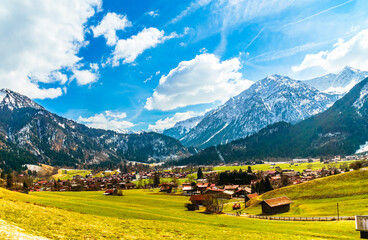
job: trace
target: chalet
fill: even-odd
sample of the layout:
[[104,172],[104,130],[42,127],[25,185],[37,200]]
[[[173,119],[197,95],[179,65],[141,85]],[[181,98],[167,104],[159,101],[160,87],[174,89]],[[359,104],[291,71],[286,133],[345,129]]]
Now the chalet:
[[183,183],[182,186],[183,195],[193,195],[195,191],[194,190],[193,185],[192,187],[190,183]]
[[197,183],[197,187],[198,191],[201,191],[199,192],[203,193],[210,187],[210,183]]
[[269,199],[268,199],[261,202],[262,208],[262,214],[275,214],[287,212],[290,210],[290,204],[293,202],[287,197],[285,196],[277,198]]
[[236,191],[233,195],[233,197],[242,198],[244,198],[247,194],[246,190],[244,189],[240,189]]
[[260,196],[256,193],[252,194],[248,194],[246,197],[245,195],[245,202],[249,201],[250,200],[255,197]]
[[237,191],[239,187],[239,185],[226,185],[224,188],[224,190],[233,191]]
[[213,189],[208,189],[205,193],[205,194],[210,195],[212,195],[217,198],[227,199],[231,199],[232,197],[232,193],[228,191],[226,191],[222,189],[217,189],[211,188]]
[[162,192],[171,193],[174,188],[176,189],[178,186],[178,184],[173,182],[169,183],[164,183],[160,184],[160,192]]
[[192,195],[189,200],[190,202],[191,200],[192,204],[201,205],[206,205],[206,204],[208,200],[208,195]]

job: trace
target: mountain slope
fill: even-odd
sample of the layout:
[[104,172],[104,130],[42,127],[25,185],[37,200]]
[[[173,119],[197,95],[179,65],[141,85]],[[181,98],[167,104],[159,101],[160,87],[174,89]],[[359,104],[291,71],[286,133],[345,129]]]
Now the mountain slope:
[[266,78],[255,83],[249,88],[237,96],[230,99],[223,105],[216,109],[206,114],[202,120],[183,137],[179,140],[186,146],[194,146],[203,148],[208,146],[227,143],[233,140],[245,137],[254,133],[270,124],[281,121],[292,122],[300,121],[325,110],[335,102],[338,97],[331,95],[322,93],[300,81],[296,81],[284,76],[274,75]]
[[330,93],[344,94],[346,93],[359,82],[367,77],[368,77],[368,72],[352,68],[347,66],[337,74],[332,73],[319,77],[310,80],[302,81],[305,83],[323,92]]
[[[39,105],[26,97],[6,89],[0,91],[0,136],[2,136],[4,145],[23,149],[37,158],[39,162],[55,165],[63,166],[86,165],[111,165],[119,163],[124,159],[141,162],[160,161],[188,156],[189,154],[186,148],[177,140],[161,134],[155,133],[124,134],[98,129],[89,128],[83,125],[56,115],[49,112]],[[1,159],[6,163],[6,159]]]
[[283,122],[276,123],[265,128],[253,135],[243,139],[236,140],[228,144],[206,149],[198,154],[178,162],[178,164],[199,163],[211,161],[219,162],[220,157],[215,155],[221,155],[225,162],[242,161],[271,158],[294,158],[296,157],[346,155],[354,153],[368,141],[368,77],[358,84],[347,94],[326,111],[293,125]]
[[181,121],[177,122],[172,128],[167,129],[163,131],[163,134],[174,138],[179,140],[183,137],[193,128],[202,120],[204,116],[196,116],[198,117],[194,117]]

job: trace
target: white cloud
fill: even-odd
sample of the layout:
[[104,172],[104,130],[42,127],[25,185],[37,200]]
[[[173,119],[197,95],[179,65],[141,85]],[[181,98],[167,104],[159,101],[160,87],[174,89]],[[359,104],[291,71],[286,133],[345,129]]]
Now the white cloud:
[[128,27],[132,26],[132,24],[127,18],[125,15],[119,15],[115,13],[107,13],[99,24],[95,27],[91,28],[95,37],[104,36],[107,41],[107,45],[111,46],[115,45],[118,40],[118,38],[116,34],[116,31],[121,30],[123,30]]
[[134,124],[130,122],[122,120],[126,117],[126,113],[115,112],[109,111],[105,111],[105,112],[98,114],[96,114],[93,116],[85,118],[79,115],[78,122],[85,124],[90,127],[99,129],[112,130],[120,132],[124,132],[127,128],[130,128],[134,126]]
[[89,70],[74,70],[73,73],[74,74],[72,78],[76,80],[78,85],[85,85],[90,84],[97,81],[98,80],[98,76],[97,74],[92,72]]
[[154,125],[149,124],[148,129],[152,131],[161,132],[166,129],[168,129],[174,126],[177,122],[181,121],[194,117],[202,115],[203,113],[196,112],[190,111],[186,111],[188,112],[174,113],[176,114],[172,117],[166,117],[168,118],[158,120]]
[[254,57],[249,58],[249,61],[256,62],[264,62],[277,60],[286,57],[292,56],[299,53],[304,52],[310,49],[326,44],[326,42],[312,43],[314,42],[310,43],[309,43],[301,45],[286,49],[276,50],[264,53]]
[[77,55],[81,46],[86,45],[84,35],[85,31],[84,26],[87,21],[101,6],[101,0],[83,0],[77,1],[73,0],[57,1],[53,1],[51,5],[48,0],[35,0],[31,2],[27,1],[1,1],[0,4],[1,13],[0,18],[0,51],[2,56],[0,59],[0,83],[1,87],[6,87],[26,95],[32,98],[54,98],[63,94],[62,90],[63,86],[50,88],[45,87],[41,88],[39,83],[52,83],[65,84],[67,81],[66,75],[58,73],[60,70],[75,67],[77,63],[81,60]]
[[238,58],[234,58],[226,61],[220,61],[214,54],[202,54],[189,61],[183,61],[175,68],[170,71],[168,75],[161,77],[159,84],[155,90],[152,97],[148,98],[146,103],[145,108],[149,110],[156,109],[164,110],[169,110],[190,105],[194,105],[219,101],[224,102],[231,97],[236,95],[248,88],[253,82],[243,79],[242,75],[239,71],[241,66]]
[[151,80],[152,80],[153,76],[152,75],[143,82],[146,83]]
[[159,10],[154,10],[156,11],[150,11],[145,13],[145,14],[150,16],[154,18],[159,16],[158,11]]
[[330,72],[336,72],[340,70],[345,66],[349,66],[363,70],[368,70],[368,29],[363,30],[347,41],[344,41],[341,39],[334,45],[332,50],[321,51],[315,54],[307,54],[301,64],[297,66],[293,66],[292,69],[295,72],[307,71],[309,69],[316,69],[323,70],[325,73]]
[[183,18],[199,9],[200,8],[205,6],[209,4],[213,0],[194,0],[189,6],[173,19],[169,22],[171,23],[175,23],[179,21]]
[[162,29],[161,31],[155,28],[145,28],[136,35],[133,36],[128,39],[123,39],[118,41],[115,47],[111,61],[113,66],[118,66],[123,59],[122,63],[130,63],[134,62],[136,58],[146,50],[155,47],[159,44],[164,42],[167,40],[178,36],[175,32],[165,37],[165,33]]

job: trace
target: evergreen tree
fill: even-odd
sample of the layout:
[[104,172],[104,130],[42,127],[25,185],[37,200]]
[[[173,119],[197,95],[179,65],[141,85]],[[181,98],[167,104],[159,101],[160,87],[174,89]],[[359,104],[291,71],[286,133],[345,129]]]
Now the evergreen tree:
[[248,166],[247,174],[248,173],[252,173],[252,171],[251,166]]
[[265,180],[265,192],[267,192],[273,190],[271,183],[268,177],[266,177]]
[[202,179],[203,177],[203,173],[201,167],[199,167],[197,173],[197,179]]
[[10,172],[8,175],[7,173],[6,184],[6,188],[9,189],[13,186],[13,180],[12,175]]
[[128,168],[125,160],[124,165],[123,173],[128,173]]
[[261,194],[265,192],[265,181],[263,178],[260,182],[260,190],[259,191]]
[[23,183],[23,192],[27,194],[28,194],[29,190],[28,184],[27,184],[25,180]]
[[160,177],[158,172],[155,172],[154,175],[153,184],[156,188],[157,187],[160,185]]

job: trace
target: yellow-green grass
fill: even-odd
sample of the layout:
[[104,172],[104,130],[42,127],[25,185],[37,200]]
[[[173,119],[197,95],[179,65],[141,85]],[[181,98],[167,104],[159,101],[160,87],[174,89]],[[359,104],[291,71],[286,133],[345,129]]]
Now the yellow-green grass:
[[79,175],[83,176],[84,178],[87,175],[91,174],[91,171],[89,170],[81,170],[75,169],[77,170],[71,169],[59,169],[57,174],[53,175],[52,177],[57,180],[57,179],[64,180],[69,180],[73,179],[74,176]]
[[284,196],[289,197],[292,201],[290,212],[281,214],[279,215],[286,216],[337,216],[337,202],[339,205],[339,215],[342,216],[364,215],[368,214],[368,171],[364,170],[355,171],[318,179],[308,182],[278,189],[271,191],[251,200],[248,204],[250,207],[245,209],[244,212],[250,214],[261,214],[261,207],[258,203],[265,199],[267,199]]
[[[337,167],[341,166],[339,165],[345,163],[349,165],[349,164],[353,162],[354,161],[340,161],[337,163],[325,164],[320,162],[306,163],[301,163],[292,165],[289,163],[282,163],[273,165],[269,164],[261,164],[253,165],[251,166],[252,170],[259,171],[275,170],[277,166],[278,167],[282,169],[292,169],[295,171],[299,171],[301,172],[310,167],[313,171],[314,170],[322,169],[323,167],[327,168],[331,165],[335,165],[333,166]],[[228,170],[230,171],[242,169],[242,171],[246,171],[247,170],[249,165],[243,165],[241,166],[220,166],[214,167],[215,172],[216,171],[224,171]]]
[[348,239],[357,238],[358,234],[354,228],[354,222],[350,221],[330,222],[293,222],[271,221],[221,215],[210,215],[197,212],[186,211],[183,204],[188,202],[188,197],[155,193],[144,190],[130,190],[124,191],[124,197],[103,196],[101,192],[42,192],[25,195],[0,189],[0,218],[24,229],[29,233],[54,239],[158,239],[162,238],[173,239],[243,239],[247,238],[256,239]]

